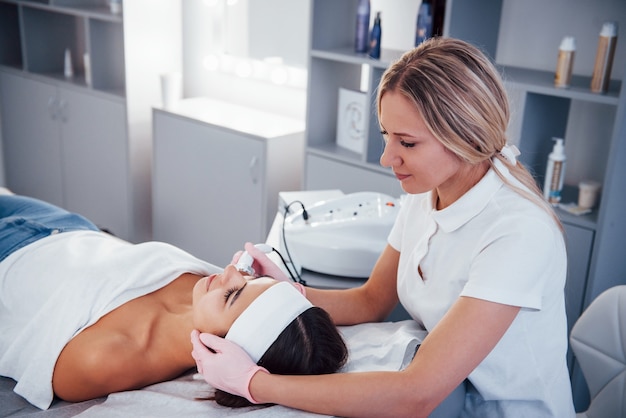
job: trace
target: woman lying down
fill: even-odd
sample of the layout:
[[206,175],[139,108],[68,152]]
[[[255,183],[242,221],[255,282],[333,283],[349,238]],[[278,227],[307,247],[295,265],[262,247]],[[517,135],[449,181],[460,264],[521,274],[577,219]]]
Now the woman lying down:
[[[281,374],[319,374],[335,372],[345,363],[347,350],[342,338],[325,311],[311,305],[295,286],[266,277],[251,280],[231,265],[222,270],[168,244],[157,242],[130,244],[101,231],[87,219],[36,199],[9,194],[0,195],[0,375],[10,377],[17,381],[14,391],[41,409],[48,409],[55,396],[70,402],[82,401],[175,378],[197,365],[191,355],[190,333],[195,329],[224,336],[238,343],[269,372]],[[231,406],[249,406],[248,400],[218,391],[214,398],[221,404]]]

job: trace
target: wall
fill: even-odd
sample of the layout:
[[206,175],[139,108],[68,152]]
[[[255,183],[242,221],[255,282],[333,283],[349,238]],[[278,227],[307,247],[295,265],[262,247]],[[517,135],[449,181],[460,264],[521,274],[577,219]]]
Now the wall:
[[[306,100],[306,62],[308,39],[308,24],[309,0],[299,0],[295,2],[289,0],[239,0],[234,6],[226,6],[225,0],[185,0],[183,4],[183,47],[184,97],[207,96],[273,112],[287,116],[304,119]],[[237,68],[225,68],[224,59],[238,61],[242,58],[251,59],[246,65],[260,66],[268,64],[264,58],[281,56],[292,82],[280,85],[254,76],[242,77],[236,74]],[[208,69],[210,60],[222,59],[219,69]]]
[[309,0],[248,0],[248,48],[247,55],[259,59],[267,57],[281,56],[286,64],[298,67],[306,68],[308,56],[307,50],[308,40]]

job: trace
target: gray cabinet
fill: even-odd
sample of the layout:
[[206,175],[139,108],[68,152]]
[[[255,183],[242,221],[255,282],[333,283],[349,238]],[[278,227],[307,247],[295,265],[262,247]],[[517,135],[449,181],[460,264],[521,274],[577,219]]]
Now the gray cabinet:
[[[154,109],[153,200],[153,239],[174,244],[201,258],[218,265],[225,265],[230,262],[234,253],[242,248],[245,241],[264,242],[277,212],[278,192],[285,190],[298,190],[300,185],[304,143],[302,125],[293,127],[291,131],[288,123],[270,115],[255,117],[250,114],[256,112],[223,104],[206,99],[188,99],[172,111]],[[261,121],[266,128],[257,130],[253,118]],[[273,126],[277,127],[281,132],[269,133]]]
[[365,188],[369,191],[377,192],[395,196],[399,196],[403,193],[400,184],[395,177],[378,173],[377,171],[369,170],[361,165],[354,165],[317,155],[313,154],[307,156],[307,161],[305,174],[307,190],[319,190],[338,189],[347,194],[361,191]]
[[64,194],[64,204],[67,209],[83,214],[100,226],[106,228],[118,236],[127,237],[131,236],[129,213],[131,207],[128,168],[128,157],[126,127],[126,110],[124,101],[100,97],[74,90],[59,88],[59,95],[62,104],[66,102],[61,121],[62,159]]
[[61,159],[60,126],[56,103],[57,89],[54,85],[37,81],[29,80],[24,77],[1,73],[0,78],[1,105],[3,134],[3,138],[19,138],[19,140],[4,140],[4,154],[7,185],[17,193],[37,197],[57,205],[63,205],[62,168],[60,164]]
[[[577,217],[557,208],[558,214],[565,225],[569,264],[566,291],[568,321],[570,328],[582,311],[601,292],[611,286],[626,283],[626,262],[624,258],[626,243],[626,219],[623,215],[626,199],[626,89],[622,80],[626,69],[621,65],[614,65],[609,91],[604,94],[590,93],[590,75],[576,75],[569,89],[554,88],[554,70],[499,65],[514,101],[511,140],[520,147],[522,160],[536,175],[541,186],[547,158],[553,144],[552,137],[565,138],[566,151],[571,159],[567,170],[578,170],[572,178],[583,179],[591,173],[602,183],[601,200],[592,213]],[[376,118],[375,99],[376,88],[384,70],[405,51],[383,49],[380,61],[353,52],[354,26],[358,0],[312,0],[306,151],[305,189],[337,188],[349,191],[375,190],[398,196],[401,190],[390,185],[395,181],[390,172],[379,165],[382,143]],[[501,39],[515,37],[519,33],[509,34],[509,25],[500,25],[505,6],[509,11],[527,3],[519,0],[447,0],[443,35],[465,39],[479,46],[498,62],[498,44]],[[336,140],[338,89],[364,90],[367,98],[365,110],[365,145],[361,154],[338,147]],[[574,361],[570,356],[574,394],[579,411],[585,406],[584,383]],[[625,15],[625,4],[621,2],[603,2],[605,20],[619,19]],[[557,15],[552,28],[539,28],[540,33],[572,30],[566,21],[559,21]],[[564,202],[576,201],[576,180],[566,184]],[[589,17],[594,47],[601,23]],[[542,13],[545,2],[524,6],[534,14]],[[568,13],[587,16],[588,10],[579,5]],[[532,51],[531,41],[545,41],[540,34],[529,41],[527,50]],[[554,65],[560,38],[570,33],[561,33],[554,49]],[[395,23],[383,19],[383,31]],[[601,126],[589,132],[589,121]],[[328,174],[331,168],[340,175],[334,177]],[[509,58],[518,52],[505,51]]]
[[4,148],[7,182],[14,191],[26,195],[37,197],[85,215],[97,224],[120,236],[129,236],[128,218],[123,215],[129,211],[125,120],[125,107],[123,101],[100,97],[50,83],[8,73],[0,73],[2,93],[1,97],[4,133],[7,138],[16,140],[5,141]]
[[[169,0],[155,3],[151,0],[124,1],[123,13],[111,13],[107,0],[0,0],[0,73],[3,77],[1,119],[6,185],[17,193],[31,195],[84,214],[122,238],[133,241],[142,241],[151,238],[150,218],[151,106],[160,101],[159,73],[180,70],[181,60],[180,0]],[[73,75],[65,76],[65,51],[71,54]]]

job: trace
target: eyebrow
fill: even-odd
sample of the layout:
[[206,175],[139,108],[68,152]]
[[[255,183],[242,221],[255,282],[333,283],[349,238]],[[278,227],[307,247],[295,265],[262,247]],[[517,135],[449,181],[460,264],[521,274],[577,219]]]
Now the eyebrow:
[[247,285],[248,283],[246,282],[235,294],[230,303],[231,308],[232,306],[239,297],[244,289]]

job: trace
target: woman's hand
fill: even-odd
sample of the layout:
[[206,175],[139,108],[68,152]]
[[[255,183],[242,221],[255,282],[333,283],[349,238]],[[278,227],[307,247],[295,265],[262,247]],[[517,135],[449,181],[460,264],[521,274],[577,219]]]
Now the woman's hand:
[[[282,269],[267,256],[264,252],[257,248],[251,242],[246,242],[244,246],[245,250],[254,260],[252,267],[258,276],[268,276],[279,281],[291,281]],[[236,265],[244,251],[238,251],[233,257],[231,264]]]
[[257,403],[249,392],[250,379],[259,371],[269,373],[266,369],[255,364],[244,350],[235,343],[214,335],[193,330],[191,334],[192,349],[192,356],[196,362],[198,371],[209,384],[215,388],[240,396],[244,397],[253,403]]

